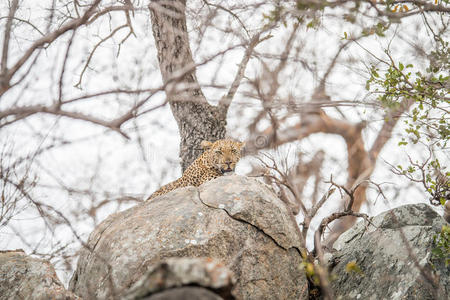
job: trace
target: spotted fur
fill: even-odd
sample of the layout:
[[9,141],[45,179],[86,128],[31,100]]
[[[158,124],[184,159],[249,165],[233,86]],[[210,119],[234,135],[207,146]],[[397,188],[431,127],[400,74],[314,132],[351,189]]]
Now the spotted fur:
[[241,150],[245,143],[238,142],[228,139],[223,139],[215,142],[203,141],[201,145],[205,151],[186,169],[181,178],[178,179],[162,187],[151,195],[147,200],[150,200],[156,197],[167,193],[177,188],[189,186],[199,186],[208,181],[221,176],[225,173],[234,171],[235,167],[241,156]]

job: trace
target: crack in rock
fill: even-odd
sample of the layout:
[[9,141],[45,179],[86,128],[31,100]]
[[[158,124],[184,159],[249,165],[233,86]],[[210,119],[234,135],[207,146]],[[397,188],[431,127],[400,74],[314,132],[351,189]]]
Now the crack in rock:
[[199,189],[197,189],[198,193],[198,198],[201,203],[209,208],[222,210],[231,218],[237,221],[239,221],[249,225],[256,229],[257,231],[262,233],[275,243],[276,245],[284,250],[288,251],[288,250],[293,248],[297,250],[300,254],[302,252],[296,247],[290,247],[288,248],[284,247],[278,243],[278,241],[269,234],[262,229],[258,227],[250,222],[246,220],[241,218],[235,217],[225,208],[217,207],[207,204],[201,197],[200,194],[201,194]]

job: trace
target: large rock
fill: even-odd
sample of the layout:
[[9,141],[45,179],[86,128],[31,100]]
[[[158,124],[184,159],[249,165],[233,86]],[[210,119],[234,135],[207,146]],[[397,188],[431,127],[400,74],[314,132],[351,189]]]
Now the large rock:
[[433,237],[440,232],[444,221],[431,207],[425,204],[416,204],[412,205],[406,205],[383,213],[373,218],[373,225],[367,225],[362,221],[343,234],[339,238],[334,244],[334,248],[338,250],[332,257],[331,262],[333,277],[332,286],[337,296],[343,299],[434,299],[447,299],[450,289],[450,270],[441,259],[431,259],[431,251],[435,246],[433,242]]
[[443,216],[445,220],[449,223],[450,223],[450,200],[447,200],[444,206],[444,214]]
[[282,201],[264,184],[255,179],[238,176],[226,176],[209,182],[198,188],[194,187],[179,189],[127,210],[109,217],[96,228],[89,238],[87,245],[89,249],[83,249],[79,259],[77,269],[70,283],[71,290],[87,299],[92,298],[105,299],[111,295],[124,293],[159,262],[170,257],[209,257],[223,262],[233,273],[236,279],[232,294],[238,299],[306,299],[308,295],[306,278],[301,266],[301,236],[292,214]]
[[0,251],[0,299],[31,299],[35,300],[60,299],[70,300],[79,298],[72,293],[66,290],[58,278],[52,265],[46,261],[28,256],[21,250],[15,251]]
[[223,264],[210,258],[169,258],[153,266],[127,293],[123,300],[146,299],[176,299],[180,300],[189,299],[202,299],[206,300],[227,299],[235,299],[231,294],[231,289],[234,283],[233,275]]

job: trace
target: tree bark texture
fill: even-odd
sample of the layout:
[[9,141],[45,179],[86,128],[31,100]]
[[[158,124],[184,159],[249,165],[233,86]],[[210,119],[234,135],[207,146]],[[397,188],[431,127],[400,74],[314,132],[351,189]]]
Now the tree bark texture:
[[183,171],[202,153],[200,145],[202,140],[214,141],[225,137],[226,129],[226,111],[224,114],[218,107],[210,105],[203,94],[195,74],[195,65],[190,48],[185,16],[186,0],[177,0],[169,1],[157,0],[150,3],[149,8],[151,13],[152,29],[157,49],[160,68],[168,102],[178,126],[181,138],[180,149],[181,166]]

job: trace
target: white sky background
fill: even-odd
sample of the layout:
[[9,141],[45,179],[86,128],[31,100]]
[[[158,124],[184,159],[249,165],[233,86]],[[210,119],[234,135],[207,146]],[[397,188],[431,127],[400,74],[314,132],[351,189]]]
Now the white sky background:
[[[121,205],[111,204],[104,206],[93,219],[86,214],[92,196],[78,192],[85,190],[91,192],[98,202],[119,195],[128,195],[143,199],[162,184],[177,178],[181,173],[178,160],[179,140],[177,127],[169,108],[166,106],[128,122],[123,129],[132,138],[128,141],[118,134],[89,123],[45,115],[37,115],[0,130],[0,143],[14,149],[12,159],[34,153],[38,149],[55,144],[63,144],[45,152],[34,159],[29,168],[38,179],[38,186],[32,193],[39,201],[55,207],[73,221],[73,229],[85,240],[96,225],[110,214],[136,204],[130,203]],[[108,41],[98,48],[82,81],[82,90],[73,87],[77,82],[85,61],[96,42],[110,33],[111,23],[115,26],[124,23],[123,13],[113,14],[113,19],[103,18],[91,26],[77,31],[64,76],[64,95],[66,99],[84,94],[116,88],[158,88],[161,81],[148,11],[143,3],[132,20],[137,37],[130,37],[121,47],[118,55],[118,44],[128,32],[126,28],[114,40]],[[34,208],[24,202],[20,213],[6,226],[0,227],[0,249],[23,249],[28,253],[47,254],[68,243],[69,247],[60,253],[73,253],[80,245],[69,228],[64,225],[58,226],[55,233],[48,232]],[[0,109],[5,109],[18,99],[19,104],[49,103],[58,96],[57,86],[70,32],[42,52],[27,80],[1,98]],[[420,186],[412,186],[407,190],[401,189],[409,183],[391,174],[384,160],[394,163],[406,160],[405,152],[397,146],[399,138],[395,137],[384,147],[372,178],[374,182],[392,182],[384,187],[390,203],[377,199],[377,192],[369,192],[370,215],[405,203],[428,202]],[[301,28],[295,47],[304,46],[305,60],[322,70],[326,67],[337,48],[344,31],[350,35],[361,30],[337,19],[324,17],[318,30]],[[197,8],[187,17],[192,51],[197,63],[231,46],[242,43],[246,35],[240,30],[240,36],[230,33],[225,34],[219,30],[230,27],[237,29],[239,25],[234,18],[223,12],[212,24],[218,28],[209,27],[201,41],[197,30],[207,13],[205,9],[199,10],[200,16],[192,17]],[[348,61],[372,61],[369,54],[354,44],[343,53],[338,67],[331,77],[327,89],[333,100],[363,100],[366,95],[364,87],[367,74],[363,64],[354,64],[351,70],[344,65]],[[301,142],[281,147],[277,155],[294,155],[296,151],[305,151],[307,158],[321,148],[328,154],[322,174],[328,179],[331,174],[337,182],[344,183],[346,179],[346,146],[340,137],[316,134]],[[210,103],[216,103],[225,92],[233,79],[244,51],[242,46],[198,68],[197,77],[202,85],[224,85],[224,88],[204,88],[203,92]],[[299,63],[291,62],[281,75],[282,86],[277,96],[284,97],[290,94],[299,102],[308,100],[318,81]],[[246,141],[246,126],[261,108],[258,102],[242,95],[250,87],[244,82],[232,104],[228,119],[228,135]],[[144,96],[113,95],[89,100],[74,105],[74,109],[111,119]],[[364,133],[366,144],[370,146],[383,122],[381,114],[370,107],[341,107],[351,121],[369,120],[369,124]],[[23,24],[16,29],[10,52],[10,62],[15,60],[39,34]],[[17,16],[45,24],[48,13],[45,9],[51,1],[30,1],[23,1]],[[282,53],[288,31],[282,27],[271,32],[273,37],[256,48],[259,53]],[[427,41],[425,29],[415,27],[416,20],[410,18],[397,28],[406,39]],[[419,64],[404,40],[397,38],[391,44],[395,58]],[[249,29],[258,29],[267,6],[259,10],[239,14]],[[362,45],[381,56],[389,40],[372,37],[361,41]],[[50,258],[63,282],[67,283],[71,275],[66,271],[60,254]],[[262,75],[259,61],[252,59],[245,75],[251,79]],[[237,174],[246,174],[250,169],[249,162],[256,162],[250,157],[245,157],[237,168]],[[336,207],[338,192],[319,213],[323,217]],[[164,101],[164,93],[158,93],[146,104],[148,109]],[[7,0],[0,3],[0,16],[7,15]],[[61,186],[75,189],[72,193],[62,190]],[[138,136],[142,137],[142,150],[138,142]],[[4,18],[0,24],[2,33],[5,23]],[[188,1],[189,9],[194,7],[193,1]],[[414,155],[423,156],[421,148]],[[25,240],[19,239],[18,232],[25,236]],[[333,109],[326,109],[333,116]]]

